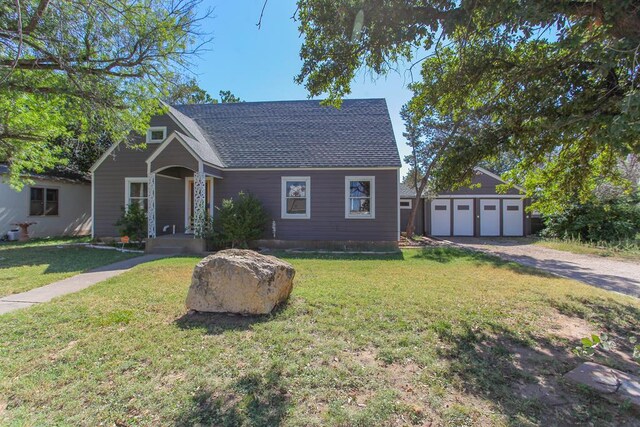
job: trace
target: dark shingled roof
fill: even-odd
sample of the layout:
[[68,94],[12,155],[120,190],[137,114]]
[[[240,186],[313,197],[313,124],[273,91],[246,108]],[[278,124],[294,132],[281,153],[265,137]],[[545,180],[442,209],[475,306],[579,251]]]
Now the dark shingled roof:
[[399,186],[400,190],[400,197],[403,198],[415,198],[416,194],[416,192],[414,188],[406,185],[407,184],[402,183],[401,182]]
[[175,109],[196,122],[227,168],[285,168],[320,167],[400,167],[401,164],[385,99],[344,100],[341,109],[321,106],[319,101],[246,102],[240,103],[195,105],[174,105]]
[[[78,172],[61,168],[59,169],[52,169],[42,173],[35,173],[26,171],[21,175],[35,178],[57,181],[76,182],[83,183],[90,182],[90,174]],[[10,167],[6,164],[0,164],[0,175],[8,175],[10,172]]]

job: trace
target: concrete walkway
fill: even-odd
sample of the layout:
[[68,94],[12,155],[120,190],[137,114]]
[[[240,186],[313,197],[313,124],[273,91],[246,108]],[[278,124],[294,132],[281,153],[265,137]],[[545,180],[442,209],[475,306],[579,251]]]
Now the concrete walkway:
[[592,255],[576,254],[564,251],[555,250],[532,244],[521,239],[497,238],[467,238],[457,237],[447,239],[450,243],[470,249],[491,253],[504,259],[517,262],[524,265],[534,267],[565,277],[577,280],[594,286],[640,298],[640,263],[629,261],[625,261]]
[[19,309],[28,307],[33,305],[50,301],[54,298],[79,291],[97,283],[119,275],[140,264],[165,257],[167,255],[153,255],[144,255],[93,269],[83,273],[25,292],[11,295],[0,298],[0,315]]

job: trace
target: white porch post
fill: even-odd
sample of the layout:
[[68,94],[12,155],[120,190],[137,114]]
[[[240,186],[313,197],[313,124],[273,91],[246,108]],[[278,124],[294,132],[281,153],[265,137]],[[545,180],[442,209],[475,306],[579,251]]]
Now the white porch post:
[[156,174],[151,172],[148,176],[148,208],[147,212],[148,222],[148,238],[155,238],[156,236]]
[[195,237],[199,238],[203,237],[206,217],[206,177],[204,172],[194,172],[194,210],[193,215],[194,233]]

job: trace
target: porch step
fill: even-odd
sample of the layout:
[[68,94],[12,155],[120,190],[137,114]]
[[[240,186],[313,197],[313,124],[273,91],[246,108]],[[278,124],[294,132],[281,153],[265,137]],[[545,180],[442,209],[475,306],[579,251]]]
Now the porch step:
[[167,254],[171,255],[180,254],[203,254],[206,250],[206,243],[204,239],[196,238],[191,236],[177,235],[170,235],[168,236],[161,236],[147,240],[145,252],[152,254]]

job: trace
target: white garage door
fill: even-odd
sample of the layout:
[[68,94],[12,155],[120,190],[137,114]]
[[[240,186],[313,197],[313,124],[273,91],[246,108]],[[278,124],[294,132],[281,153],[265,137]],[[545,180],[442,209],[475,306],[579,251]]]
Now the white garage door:
[[505,199],[503,202],[503,234],[506,236],[523,236],[523,223],[524,219],[523,214],[523,205],[522,200],[511,200]]
[[433,200],[431,203],[431,234],[435,236],[449,236],[451,232],[450,224],[451,225],[450,200]]
[[473,222],[474,218],[473,209],[473,199],[456,199],[453,201],[454,217],[453,236],[474,236],[474,231]]
[[480,236],[500,236],[500,211],[499,206],[501,202],[497,199],[480,199]]

